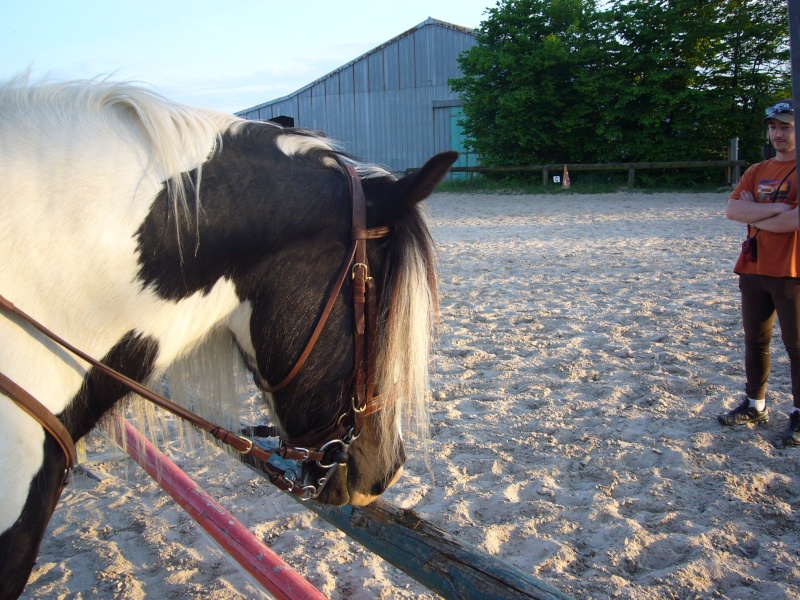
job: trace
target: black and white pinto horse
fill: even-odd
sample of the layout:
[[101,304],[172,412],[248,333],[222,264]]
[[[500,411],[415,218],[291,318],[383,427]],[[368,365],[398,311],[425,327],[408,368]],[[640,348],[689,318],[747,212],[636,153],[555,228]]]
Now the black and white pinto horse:
[[[430,333],[437,306],[432,244],[418,204],[433,192],[457,156],[451,152],[435,156],[421,169],[399,180],[382,169],[354,163],[321,135],[174,104],[140,87],[103,81],[31,84],[22,76],[0,87],[0,294],[73,345],[139,382],[153,381],[173,363],[212,338],[227,338],[224,348],[238,356],[262,388],[283,379],[300,355],[350,247],[351,211],[344,163],[356,166],[366,197],[367,227],[389,226],[389,236],[368,242],[368,256],[378,289],[378,332],[375,378],[382,409],[365,419],[363,432],[348,450],[346,464],[336,470],[317,500],[324,503],[366,505],[395,481],[404,459],[400,428],[418,422],[424,431]],[[44,428],[6,396],[0,393],[0,598],[17,597],[28,579],[63,478],[66,455]],[[129,391],[52,342],[27,323],[0,311],[0,371],[56,414],[76,441],[85,435]],[[354,368],[353,316],[347,280],[317,343],[300,372],[285,388],[267,396],[277,422],[288,437],[299,438],[332,422],[349,402]]]

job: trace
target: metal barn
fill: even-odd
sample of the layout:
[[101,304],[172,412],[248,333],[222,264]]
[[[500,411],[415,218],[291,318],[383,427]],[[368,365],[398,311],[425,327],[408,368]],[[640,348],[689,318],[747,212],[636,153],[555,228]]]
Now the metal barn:
[[459,120],[461,113],[459,97],[449,89],[448,80],[461,76],[456,57],[476,44],[474,30],[429,18],[420,24],[290,95],[238,112],[241,117],[258,120],[271,120],[283,125],[318,130],[341,142],[348,153],[397,171],[420,166],[435,153],[451,149],[463,152],[458,165],[474,164],[465,153]]

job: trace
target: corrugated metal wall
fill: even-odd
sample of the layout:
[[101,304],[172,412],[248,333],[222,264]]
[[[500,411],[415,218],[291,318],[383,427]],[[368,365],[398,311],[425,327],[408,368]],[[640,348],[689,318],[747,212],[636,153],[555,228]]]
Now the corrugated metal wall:
[[295,126],[322,131],[343,143],[347,151],[366,160],[383,165],[395,171],[420,166],[435,153],[450,149],[450,131],[449,108],[458,105],[458,97],[449,88],[448,79],[461,76],[457,61],[458,55],[476,44],[473,30],[429,19],[421,24],[291,95],[236,113],[244,118],[266,120],[281,116],[294,117]]

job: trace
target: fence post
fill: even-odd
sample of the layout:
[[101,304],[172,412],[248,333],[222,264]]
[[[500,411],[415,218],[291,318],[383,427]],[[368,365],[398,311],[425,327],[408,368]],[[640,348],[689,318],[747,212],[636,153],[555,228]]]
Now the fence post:
[[[734,161],[738,161],[738,145],[739,137],[734,137],[730,139],[728,160]],[[728,176],[729,183],[734,186],[738,184],[740,177],[740,164],[735,164],[732,168],[728,168],[729,178]]]
[[546,188],[548,184],[550,170],[549,169],[549,165],[545,165],[543,168],[542,175],[542,183],[544,188]]
[[634,187],[635,169],[633,165],[629,165],[628,176],[628,185],[629,189]]

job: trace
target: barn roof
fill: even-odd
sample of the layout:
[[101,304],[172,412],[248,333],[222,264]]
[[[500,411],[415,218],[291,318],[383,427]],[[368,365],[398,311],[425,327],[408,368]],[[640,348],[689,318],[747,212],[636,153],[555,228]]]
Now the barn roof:
[[426,20],[365,53],[323,76],[315,80],[303,87],[285,96],[271,100],[237,112],[239,114],[249,113],[259,109],[282,101],[291,98],[316,85],[321,82],[334,76],[347,69],[354,64],[366,59],[370,56],[395,43],[399,40],[412,34],[426,26],[436,26],[457,31],[474,36],[476,35],[475,29],[449,23],[429,17]]

